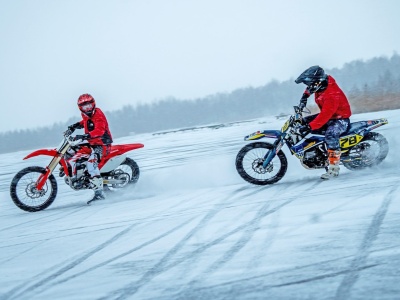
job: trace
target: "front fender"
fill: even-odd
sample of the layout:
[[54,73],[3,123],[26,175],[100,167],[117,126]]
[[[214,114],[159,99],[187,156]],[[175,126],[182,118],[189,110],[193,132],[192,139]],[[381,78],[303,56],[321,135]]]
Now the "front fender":
[[55,157],[58,153],[56,149],[39,149],[41,150],[37,150],[29,154],[25,157],[23,158],[24,160],[41,155],[50,156]]
[[[25,157],[23,159],[25,160],[34,157],[42,155],[54,157],[58,156],[59,154],[56,149],[39,149],[41,150],[37,150],[29,154]],[[59,163],[61,164],[63,168],[66,175],[69,176],[72,174],[69,174],[68,167],[65,160],[62,158]]]
[[279,130],[266,130],[262,131],[258,131],[246,136],[245,136],[244,140],[246,141],[257,140],[263,138],[273,138],[277,139],[281,137],[282,136],[282,132]]

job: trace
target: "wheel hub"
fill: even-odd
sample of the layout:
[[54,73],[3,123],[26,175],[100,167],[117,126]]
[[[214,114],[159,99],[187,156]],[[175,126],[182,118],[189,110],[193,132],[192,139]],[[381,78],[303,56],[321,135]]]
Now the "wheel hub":
[[29,198],[34,199],[42,197],[46,192],[44,188],[42,190],[38,190],[36,186],[36,183],[32,182],[33,183],[28,184],[25,190],[26,192],[26,194]]
[[252,164],[253,171],[259,174],[264,174],[268,172],[268,173],[272,172],[273,168],[273,164],[271,163],[269,163],[265,169],[263,166],[264,159],[259,158],[255,160],[254,160]]
[[130,180],[130,176],[128,173],[124,172],[121,170],[116,170],[112,177],[115,180],[121,181],[120,183],[112,184],[112,187],[117,188],[122,188],[126,186],[129,182]]

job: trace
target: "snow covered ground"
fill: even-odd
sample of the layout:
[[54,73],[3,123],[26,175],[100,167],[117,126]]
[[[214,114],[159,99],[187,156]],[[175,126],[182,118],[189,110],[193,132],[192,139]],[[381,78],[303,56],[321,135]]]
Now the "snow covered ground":
[[141,178],[135,188],[115,194],[104,201],[87,206],[86,202],[92,195],[90,191],[76,192],[69,189],[59,179],[59,194],[52,206],[42,212],[28,213],[16,208],[9,195],[9,184],[15,173],[27,165],[47,165],[49,157],[21,160],[29,151],[0,155],[0,299],[400,299],[400,165],[398,133],[400,129],[400,109],[353,116],[351,121],[387,117],[390,123],[378,129],[389,140],[390,150],[387,159],[380,165],[370,170],[351,172],[343,168],[340,178],[329,181],[320,181],[321,170],[305,170],[294,157],[288,155],[289,168],[286,176],[277,184],[262,187],[249,184],[241,179],[235,169],[235,155],[246,143],[242,138],[253,131],[265,129],[280,129],[285,120],[268,118],[233,124],[225,127],[207,128],[162,134],[145,134],[117,139],[115,143],[142,142],[146,147],[128,153],[141,166]]

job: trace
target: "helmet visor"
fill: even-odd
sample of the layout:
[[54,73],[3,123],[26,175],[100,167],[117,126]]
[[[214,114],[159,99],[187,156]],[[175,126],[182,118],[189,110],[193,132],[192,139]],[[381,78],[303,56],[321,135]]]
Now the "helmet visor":
[[84,102],[78,105],[80,110],[85,113],[92,112],[94,109],[95,108],[94,101],[86,101],[88,102]]

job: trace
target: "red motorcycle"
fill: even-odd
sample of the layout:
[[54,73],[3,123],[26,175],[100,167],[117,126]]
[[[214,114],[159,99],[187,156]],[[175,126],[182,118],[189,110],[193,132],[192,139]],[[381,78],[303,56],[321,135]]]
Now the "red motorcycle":
[[[25,157],[23,160],[42,155],[54,157],[46,168],[35,166],[24,168],[15,175],[11,183],[10,190],[10,194],[13,201],[20,209],[30,212],[34,212],[44,210],[52,204],[56,197],[58,188],[56,179],[52,173],[60,163],[59,173],[60,177],[63,177],[66,184],[75,190],[90,189],[91,185],[89,180],[90,176],[86,168],[86,162],[91,152],[87,142],[80,140],[75,141],[70,135],[64,135],[64,138],[57,149],[42,149],[34,151]],[[144,147],[143,144],[137,143],[135,144],[111,145],[108,150],[99,163],[99,167],[103,181],[105,191],[116,190],[138,182],[140,172],[137,163],[126,155],[127,152],[133,150]],[[77,151],[79,154],[78,159],[72,165],[68,162]]]

